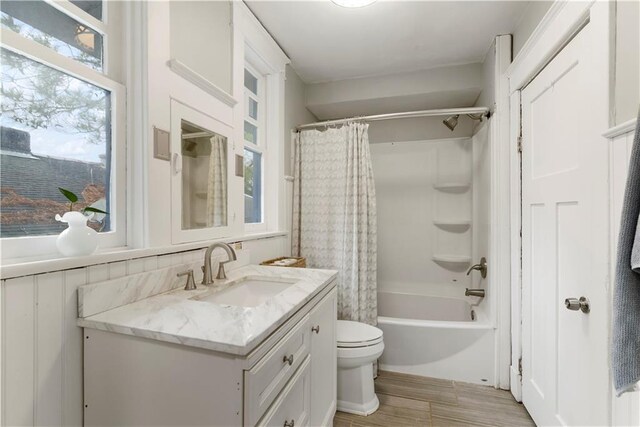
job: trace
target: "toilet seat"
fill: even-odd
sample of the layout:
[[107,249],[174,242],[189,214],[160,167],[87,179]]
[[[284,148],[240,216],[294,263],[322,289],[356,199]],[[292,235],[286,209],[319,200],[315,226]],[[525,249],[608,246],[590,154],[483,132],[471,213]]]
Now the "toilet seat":
[[359,322],[351,321],[337,320],[337,347],[342,348],[358,348],[375,346],[383,341],[383,331],[376,327]]

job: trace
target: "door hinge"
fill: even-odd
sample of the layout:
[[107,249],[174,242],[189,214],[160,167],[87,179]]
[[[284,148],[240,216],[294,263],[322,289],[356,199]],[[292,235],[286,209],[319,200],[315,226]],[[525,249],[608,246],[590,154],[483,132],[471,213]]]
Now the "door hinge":
[[518,360],[518,371],[520,376],[522,376],[523,371],[522,364],[522,358],[521,356]]
[[518,136],[517,141],[517,149],[518,153],[522,153],[522,136]]

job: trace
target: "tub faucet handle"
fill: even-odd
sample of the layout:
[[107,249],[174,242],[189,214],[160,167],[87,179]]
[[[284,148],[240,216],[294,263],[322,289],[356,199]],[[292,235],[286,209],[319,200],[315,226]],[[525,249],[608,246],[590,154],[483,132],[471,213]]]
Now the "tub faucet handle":
[[470,275],[470,274],[472,270],[476,270],[480,271],[482,279],[486,278],[487,272],[487,267],[486,258],[482,257],[479,263],[471,266],[467,272],[466,275]]

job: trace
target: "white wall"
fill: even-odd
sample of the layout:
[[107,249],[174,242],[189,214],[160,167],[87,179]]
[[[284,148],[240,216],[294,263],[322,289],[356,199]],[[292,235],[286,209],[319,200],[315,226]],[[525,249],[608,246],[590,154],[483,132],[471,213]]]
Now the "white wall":
[[[130,166],[131,183],[145,190],[130,208],[140,220],[138,226],[146,229],[147,242],[143,237],[138,245],[150,248],[143,258],[127,252],[101,256],[88,266],[84,259],[16,266],[12,271],[23,271],[19,274],[8,274],[3,268],[0,292],[1,369],[0,388],[0,421],[2,425],[82,425],[83,396],[82,385],[82,330],[76,326],[77,312],[77,286],[173,265],[179,265],[203,257],[201,247],[189,246],[188,251],[171,246],[171,168],[169,162],[153,158],[153,141],[143,135],[153,135],[153,126],[178,133],[181,129],[171,129],[171,100],[175,99],[234,128],[234,108],[172,71],[167,63],[171,58],[171,6],[169,2],[148,2],[140,5],[135,28],[143,31],[141,35],[148,49],[131,64],[127,74],[140,77],[140,84],[129,86],[129,90],[137,94],[140,110],[130,111],[137,119],[129,126],[147,128],[129,141],[128,152],[141,155]],[[234,240],[243,241],[253,264],[282,255],[290,251],[286,235],[256,240],[243,237],[242,215],[236,215]],[[287,58],[261,27],[259,37],[252,40],[280,62],[282,70],[275,70],[274,96],[281,89],[284,94],[284,66]],[[229,201],[242,208],[243,177],[232,177],[229,183]],[[271,129],[278,130],[272,151],[278,158],[282,157],[282,122],[271,120]],[[242,71],[244,61],[244,39],[241,49],[234,49],[234,64]],[[274,191],[274,206],[284,202],[283,191]],[[275,169],[277,184],[283,186],[281,169]],[[281,119],[284,104],[272,111]],[[235,153],[242,154],[243,144],[235,143]],[[242,87],[242,72],[236,72],[236,81]],[[122,261],[106,262],[112,256]],[[280,217],[274,217],[274,222],[280,222]],[[70,269],[69,265],[84,266]],[[159,255],[147,256],[151,251]],[[280,159],[275,165],[283,165]]]
[[419,71],[385,76],[353,79],[307,85],[307,108],[320,119],[328,119],[414,110],[471,106],[480,92],[482,85],[481,64],[470,64],[442,67]]
[[[472,263],[478,263],[482,256],[487,258],[490,266],[490,235],[491,229],[490,224],[491,178],[490,145],[491,121],[485,121],[478,125],[472,139],[472,174],[473,178],[472,201],[473,222],[472,239]],[[492,271],[488,268],[487,278],[483,279],[479,273],[475,271],[471,273],[471,287],[485,289],[486,295],[484,299],[478,300],[479,304],[476,311],[484,319],[492,318],[492,303],[495,299],[492,294],[496,289],[491,286],[491,275]]]
[[530,2],[515,27],[513,34],[513,57],[515,58],[530,36],[553,3],[553,1],[536,0]]
[[[234,127],[233,108],[188,81],[170,69],[168,63],[171,58],[171,24],[171,2],[148,2],[146,6],[147,10],[148,41],[147,58],[148,80],[148,134],[153,136],[153,126],[172,132],[180,132],[180,129],[171,129],[171,101],[174,99],[194,109],[204,113],[229,126]],[[147,141],[148,183],[146,195],[148,210],[145,225],[148,229],[147,247],[171,245],[171,162],[153,158],[152,140]],[[230,224],[232,235],[240,235],[243,227],[243,177],[230,176],[228,192],[231,211]],[[235,144],[235,154],[242,155],[243,151],[242,144]]]
[[483,84],[481,93],[476,101],[475,106],[481,106],[488,107],[493,110],[495,99],[496,61],[496,49],[495,38],[484,57],[482,64],[482,78]]
[[231,52],[232,46],[231,1],[221,1],[209,2],[186,0],[171,0],[170,5],[170,19],[171,57],[179,60],[227,93],[232,93],[232,69]]
[[435,225],[433,220],[440,219],[450,220],[471,218],[471,189],[461,193],[449,193],[436,190],[434,184],[444,182],[470,182],[472,153],[470,138],[371,144],[371,152],[377,199],[378,229],[378,286],[380,290],[414,292],[420,294],[463,297],[465,288],[471,283],[465,273],[469,265],[444,265],[433,262],[432,255],[471,255],[471,232],[469,228],[458,229],[453,232]]
[[616,43],[615,66],[615,125],[637,117],[640,100],[640,1],[616,1]]
[[467,137],[471,136],[473,128],[473,121],[465,116],[460,116],[458,125],[452,133],[442,122],[445,117],[431,117],[409,118],[371,122],[369,129],[369,141],[373,144],[384,142],[409,141],[420,141],[437,139]]
[[305,107],[305,99],[306,85],[300,78],[292,67],[289,64],[286,69],[285,96],[285,122],[283,139],[284,141],[284,175],[292,175],[292,165],[291,160],[292,150],[290,133],[292,129],[301,124],[317,122],[318,119]]

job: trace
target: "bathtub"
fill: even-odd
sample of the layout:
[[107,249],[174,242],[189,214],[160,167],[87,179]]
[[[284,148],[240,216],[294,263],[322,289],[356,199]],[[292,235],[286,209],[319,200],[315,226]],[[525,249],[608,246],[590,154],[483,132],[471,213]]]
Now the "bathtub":
[[383,332],[385,349],[379,363],[380,369],[416,375],[489,385],[494,385],[495,354],[494,328],[486,319],[476,316],[476,312],[466,299],[428,296],[390,292],[378,292],[378,326]]

